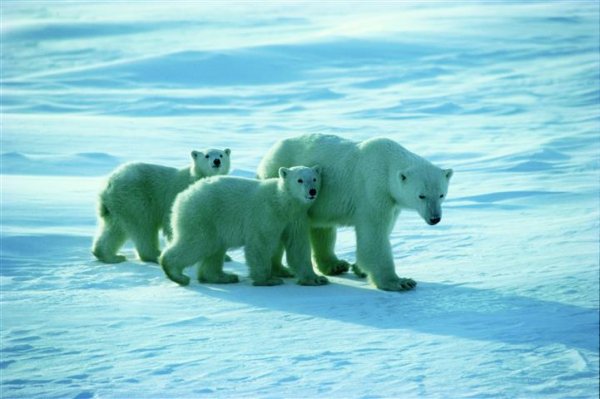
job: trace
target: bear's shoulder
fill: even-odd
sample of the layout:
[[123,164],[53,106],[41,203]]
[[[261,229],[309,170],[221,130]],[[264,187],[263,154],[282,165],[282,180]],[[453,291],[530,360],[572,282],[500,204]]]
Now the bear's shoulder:
[[395,141],[384,137],[377,137],[363,141],[359,145],[359,152],[364,156],[371,156],[376,158],[383,162],[401,163],[407,166],[423,164],[428,164],[428,162],[423,158],[410,151],[402,145]]
[[272,185],[274,179],[259,180],[238,176],[219,175],[208,177],[193,185],[193,189],[196,191],[216,191],[224,195],[228,195],[229,194],[237,196],[236,199],[241,202],[248,199],[256,190],[264,190]]

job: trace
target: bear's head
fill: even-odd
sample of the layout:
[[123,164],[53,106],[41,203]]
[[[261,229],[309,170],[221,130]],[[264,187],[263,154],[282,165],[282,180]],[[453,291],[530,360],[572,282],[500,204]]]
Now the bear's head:
[[416,210],[428,225],[434,225],[440,222],[442,217],[442,212],[441,205],[447,196],[449,181],[453,174],[453,169],[441,169],[433,165],[422,165],[418,167],[414,167],[400,171],[392,177],[391,188],[392,195],[399,204],[404,207]]
[[317,197],[321,184],[321,170],[320,166],[307,167],[303,166],[296,166],[291,168],[287,168],[283,167],[279,168],[279,178],[281,179],[284,190],[286,191],[294,198],[305,204],[312,204]]
[[192,151],[191,155],[193,162],[193,171],[195,176],[204,177],[219,175],[225,175],[229,173],[230,165],[230,156],[231,150],[227,148],[223,150],[213,149],[208,149],[201,151]]

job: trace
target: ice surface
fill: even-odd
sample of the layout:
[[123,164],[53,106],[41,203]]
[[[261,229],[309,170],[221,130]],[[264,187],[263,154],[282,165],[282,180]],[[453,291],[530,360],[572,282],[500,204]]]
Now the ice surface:
[[[2,1],[1,152],[1,325],[0,394],[3,398],[262,397],[337,397],[341,398],[458,397],[597,398],[599,389],[599,198],[600,102],[599,11],[598,2],[374,2],[152,3],[17,2]],[[233,174],[252,177],[263,154],[277,139],[312,132],[331,133],[355,140],[385,135],[438,164],[455,169],[442,223],[430,228],[412,212],[403,213],[390,237],[398,274],[418,280],[417,290],[404,293],[385,293],[350,275],[333,278],[325,287],[301,287],[288,280],[282,287],[252,287],[241,250],[227,268],[243,276],[239,284],[224,286],[194,284],[184,289],[167,280],[158,266],[138,262],[130,245],[123,250],[131,261],[110,266],[96,262],[89,252],[95,228],[95,198],[106,175],[121,162],[139,161],[185,166],[192,148],[231,147]],[[350,261],[355,259],[354,231],[341,228],[336,252]]]

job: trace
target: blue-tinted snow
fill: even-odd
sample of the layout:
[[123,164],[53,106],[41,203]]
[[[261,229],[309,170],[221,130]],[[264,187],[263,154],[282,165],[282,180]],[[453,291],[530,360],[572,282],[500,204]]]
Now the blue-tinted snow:
[[[1,396],[6,398],[197,397],[470,397],[597,398],[598,392],[600,71],[598,2],[477,2],[299,2],[145,3],[24,2],[2,1],[1,274]],[[95,262],[89,251],[95,228],[95,200],[105,176],[121,162],[142,161],[185,167],[191,148],[231,147],[235,174],[251,178],[264,152],[279,138],[314,132],[333,133],[356,141],[383,135],[455,172],[441,225],[429,227],[410,211],[402,215],[390,237],[398,274],[418,280],[418,289],[403,294],[380,292],[353,276],[332,277],[329,287],[299,287],[290,280],[282,287],[252,288],[241,251],[232,252],[235,262],[226,267],[245,277],[236,285],[178,287],[165,278],[159,267],[138,262],[130,245],[124,251],[131,261],[114,266]],[[338,254],[351,261],[356,256],[352,229],[339,232]]]

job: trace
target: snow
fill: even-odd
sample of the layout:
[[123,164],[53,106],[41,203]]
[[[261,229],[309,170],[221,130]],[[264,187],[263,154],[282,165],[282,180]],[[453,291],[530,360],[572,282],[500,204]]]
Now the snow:
[[[1,227],[0,236],[1,331],[0,390],[1,398],[272,397],[404,398],[417,397],[597,398],[599,393],[599,194],[600,106],[599,5],[593,1],[479,2],[220,2],[102,2],[2,1]],[[225,268],[242,275],[241,283],[223,286],[194,283],[184,289],[167,280],[159,266],[136,261],[131,245],[123,249],[130,261],[116,265],[99,264],[89,253],[96,226],[95,199],[107,174],[122,162],[137,161],[186,166],[191,148],[231,147],[233,174],[251,177],[266,150],[279,138],[314,132],[331,133],[355,140],[385,135],[443,167],[455,168],[441,224],[431,228],[410,211],[402,214],[390,237],[398,274],[419,281],[414,292],[386,293],[351,275],[330,278],[328,287],[301,287],[290,280],[278,287],[252,287],[241,250],[231,251],[234,261]],[[338,232],[338,256],[355,261],[354,232],[346,227]]]

